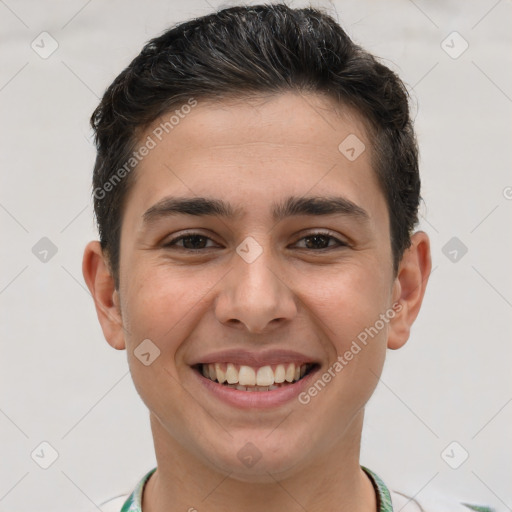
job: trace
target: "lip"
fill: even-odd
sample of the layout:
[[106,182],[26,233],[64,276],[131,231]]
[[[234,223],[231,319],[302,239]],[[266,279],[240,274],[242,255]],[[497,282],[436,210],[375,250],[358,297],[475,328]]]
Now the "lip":
[[269,350],[258,352],[237,349],[235,350],[231,349],[208,354],[201,357],[190,363],[191,367],[199,364],[222,363],[230,363],[249,366],[257,368],[268,365],[275,365],[285,363],[292,363],[299,365],[310,363],[320,364],[316,358],[294,351],[279,349]]
[[321,367],[317,364],[310,372],[297,382],[284,386],[274,390],[249,392],[228,387],[213,381],[205,377],[198,371],[192,368],[194,374],[206,391],[217,399],[232,406],[242,409],[260,409],[275,408],[280,406],[297,398],[299,394],[312,384],[311,382],[319,371]]

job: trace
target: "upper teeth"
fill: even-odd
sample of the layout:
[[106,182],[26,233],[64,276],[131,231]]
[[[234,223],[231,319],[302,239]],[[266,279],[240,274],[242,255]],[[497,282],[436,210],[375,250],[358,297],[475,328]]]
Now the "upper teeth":
[[244,386],[270,386],[274,384],[286,382],[290,383],[298,380],[303,377],[310,366],[309,364],[297,365],[294,363],[280,364],[273,366],[269,365],[257,368],[244,365],[238,366],[232,363],[212,363],[212,364],[202,364],[202,374],[211,380],[216,380],[220,383],[237,384]]

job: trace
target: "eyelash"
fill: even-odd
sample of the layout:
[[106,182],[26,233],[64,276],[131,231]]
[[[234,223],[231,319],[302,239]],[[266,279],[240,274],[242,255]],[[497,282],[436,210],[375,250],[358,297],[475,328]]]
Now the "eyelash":
[[[303,247],[301,249],[314,252],[327,251],[337,248],[348,247],[348,243],[338,239],[328,232],[314,232],[302,237],[298,241],[319,236],[329,238],[328,245],[331,239],[335,241],[337,245],[318,249],[314,249]],[[201,252],[212,248],[214,247],[209,247],[198,249],[190,249],[177,246],[176,244],[184,239],[197,237],[212,240],[211,238],[200,233],[192,232],[177,237],[162,245],[165,248],[170,248],[177,247],[181,250],[193,253]]]

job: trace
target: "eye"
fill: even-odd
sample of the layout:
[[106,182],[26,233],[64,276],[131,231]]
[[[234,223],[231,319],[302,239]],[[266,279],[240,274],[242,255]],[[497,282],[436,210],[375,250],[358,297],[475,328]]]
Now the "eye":
[[[344,247],[350,245],[343,241],[342,241],[328,233],[318,232],[316,233],[312,233],[300,239],[297,243],[298,244],[304,240],[305,242],[304,246],[299,248],[310,250],[326,250],[332,249],[338,247]],[[335,242],[332,245],[331,242]]]
[[[195,233],[191,232],[174,238],[163,244],[163,248],[176,248],[188,251],[199,251],[216,247],[219,247],[212,239],[200,233]],[[328,233],[320,232],[308,234],[293,245],[301,249],[317,251],[329,250],[350,245]]]
[[181,249],[195,251],[203,249],[208,249],[215,246],[207,246],[208,241],[213,242],[211,238],[199,233],[187,233],[186,235],[182,235],[178,237],[174,238],[163,244],[163,247],[177,247]]

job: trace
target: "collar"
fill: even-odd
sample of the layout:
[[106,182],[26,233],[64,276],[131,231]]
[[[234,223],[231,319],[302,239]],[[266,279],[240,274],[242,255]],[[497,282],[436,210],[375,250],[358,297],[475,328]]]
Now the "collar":
[[[369,477],[375,490],[377,499],[377,508],[378,512],[393,512],[393,508],[389,491],[384,483],[374,472],[363,466],[360,466]],[[142,497],[145,485],[157,468],[155,467],[146,474],[139,482],[122,507],[120,512],[142,512]]]

